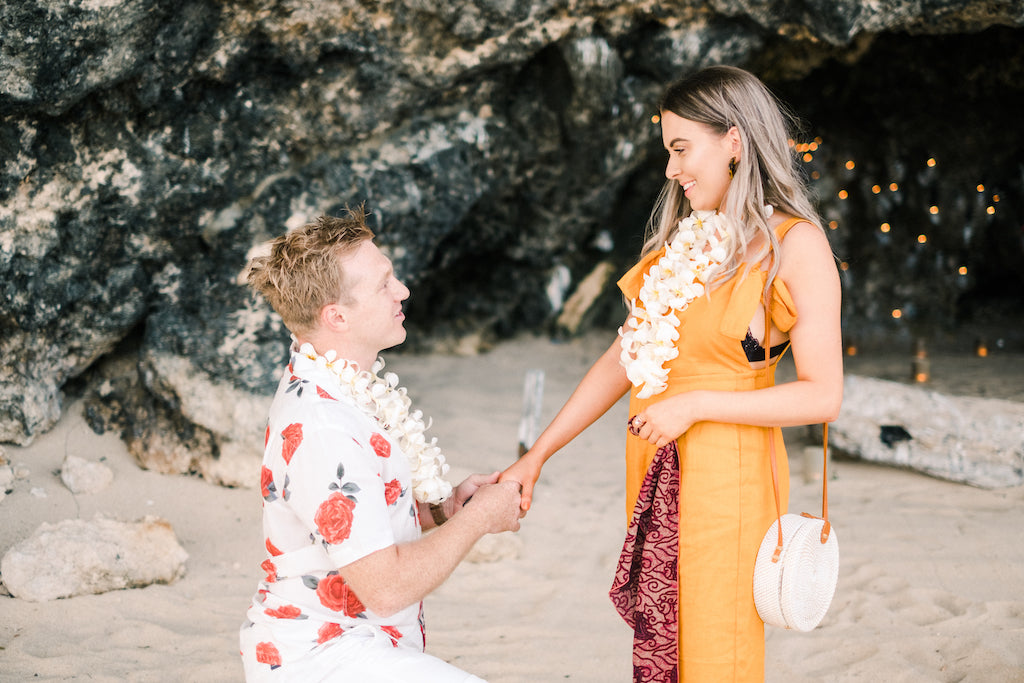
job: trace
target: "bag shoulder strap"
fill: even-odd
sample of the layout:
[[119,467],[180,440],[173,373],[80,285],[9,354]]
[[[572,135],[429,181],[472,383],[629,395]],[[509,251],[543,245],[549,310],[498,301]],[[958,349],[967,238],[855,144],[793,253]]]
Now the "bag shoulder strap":
[[[783,542],[776,448],[773,428],[768,428],[767,432],[773,488],[777,517],[778,542],[772,557],[773,564],[779,561],[783,547]],[[827,542],[831,529],[828,517],[827,488],[828,474],[827,470],[828,460],[828,422],[823,422],[823,466],[822,489],[822,511],[821,518],[824,522],[822,529],[820,540],[823,545]],[[765,300],[765,333],[762,344],[765,352],[765,367],[766,379],[771,377],[770,347],[770,330],[771,324],[770,303],[766,295]],[[812,516],[807,513],[802,513],[806,516]]]

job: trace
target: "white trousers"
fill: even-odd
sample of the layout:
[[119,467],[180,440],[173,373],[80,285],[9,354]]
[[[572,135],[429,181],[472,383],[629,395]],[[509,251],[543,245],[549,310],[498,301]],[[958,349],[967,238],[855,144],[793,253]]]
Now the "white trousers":
[[246,671],[247,682],[256,680],[280,683],[487,683],[481,679],[430,655],[408,647],[395,647],[388,635],[371,628],[358,628],[347,632],[343,637],[334,640],[315,650],[308,658],[270,671],[262,664],[258,673]]

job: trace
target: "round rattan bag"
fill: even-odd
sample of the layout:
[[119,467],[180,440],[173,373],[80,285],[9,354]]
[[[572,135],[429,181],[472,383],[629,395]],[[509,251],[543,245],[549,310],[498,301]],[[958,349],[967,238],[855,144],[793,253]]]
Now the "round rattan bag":
[[823,619],[833,598],[837,584],[839,563],[838,542],[834,528],[829,528],[826,541],[822,542],[822,533],[826,520],[808,515],[786,514],[781,516],[783,545],[778,560],[772,561],[778,542],[778,520],[774,522],[763,539],[756,558],[753,589],[756,608],[761,619],[767,624],[800,631],[812,631]]

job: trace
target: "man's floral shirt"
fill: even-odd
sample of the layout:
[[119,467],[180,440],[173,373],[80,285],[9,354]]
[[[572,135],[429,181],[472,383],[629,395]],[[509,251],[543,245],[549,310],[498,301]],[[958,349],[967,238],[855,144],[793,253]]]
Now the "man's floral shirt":
[[370,627],[386,633],[395,643],[424,650],[422,603],[413,604],[385,619],[368,610],[336,570],[385,547],[417,540],[421,532],[407,458],[374,419],[365,414],[339,392],[337,378],[302,354],[293,353],[271,405],[261,476],[266,557],[261,566],[265,576],[254,597],[241,631],[242,657],[271,668],[305,657],[314,649],[356,627]]

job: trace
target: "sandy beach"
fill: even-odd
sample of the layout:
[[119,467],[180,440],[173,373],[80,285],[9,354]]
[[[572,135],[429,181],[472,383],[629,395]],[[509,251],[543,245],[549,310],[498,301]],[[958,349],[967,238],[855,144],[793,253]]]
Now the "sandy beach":
[[[81,416],[81,402],[72,401],[59,424],[28,447],[3,446],[7,459],[30,472],[0,504],[0,555],[43,523],[105,515],[127,521],[154,514],[169,521],[189,556],[186,576],[176,583],[40,603],[0,596],[0,681],[242,681],[236,632],[261,573],[260,495],[257,489],[225,489],[195,477],[162,475],[140,469],[115,434],[93,434]],[[829,488],[830,512],[840,541],[841,565],[837,595],[821,627],[809,634],[767,629],[767,681],[1024,681],[1024,487],[985,490],[938,480],[913,472],[837,458]],[[426,604],[428,651],[494,683],[577,681],[597,683],[630,681],[631,634],[606,597],[625,528],[623,463],[627,406],[624,400],[548,464],[521,532],[487,538]],[[522,337],[477,356],[386,354],[389,369],[398,372],[418,407],[435,420],[432,429],[452,466],[453,482],[472,471],[499,471],[515,460],[524,374],[533,367],[545,370],[544,423],[552,417],[612,335],[592,335],[563,345],[538,337]],[[98,494],[74,495],[62,484],[57,470],[68,453],[104,463],[114,471],[114,482]],[[806,429],[794,428],[785,433],[793,467],[791,511],[818,511],[821,484],[803,480],[801,455]],[[1021,369],[1013,373],[993,371],[973,392],[1020,400]],[[884,362],[865,354],[849,361],[847,369],[883,376],[904,361]],[[955,384],[954,369],[978,377],[970,362],[951,358],[946,376],[939,358],[932,362],[936,385]]]

